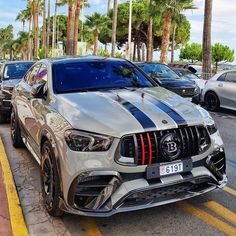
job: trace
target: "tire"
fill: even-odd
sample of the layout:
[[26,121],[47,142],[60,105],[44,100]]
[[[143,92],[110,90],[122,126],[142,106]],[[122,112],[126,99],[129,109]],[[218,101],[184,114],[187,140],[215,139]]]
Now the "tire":
[[5,123],[7,119],[2,113],[0,116],[0,124]]
[[205,99],[204,100],[207,110],[212,111],[216,111],[218,110],[220,106],[220,102],[218,97],[216,93],[212,92],[208,92],[205,96]]
[[57,217],[62,216],[64,212],[59,208],[60,196],[60,181],[56,164],[55,156],[53,150],[52,146],[49,141],[45,141],[43,144],[41,151],[41,180],[42,194],[44,205],[48,213],[52,216]]
[[12,143],[15,148],[19,148],[24,147],[24,145],[21,135],[21,130],[15,113],[13,109],[12,111],[10,120],[11,126],[10,124],[11,131],[11,135]]

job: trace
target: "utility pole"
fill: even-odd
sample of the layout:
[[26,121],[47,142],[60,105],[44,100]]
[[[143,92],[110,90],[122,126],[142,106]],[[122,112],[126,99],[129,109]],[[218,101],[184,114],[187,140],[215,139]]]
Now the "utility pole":
[[131,60],[132,55],[131,54],[131,42],[132,38],[131,40],[132,32],[132,0],[130,0],[129,13],[129,20],[128,35],[128,60]]

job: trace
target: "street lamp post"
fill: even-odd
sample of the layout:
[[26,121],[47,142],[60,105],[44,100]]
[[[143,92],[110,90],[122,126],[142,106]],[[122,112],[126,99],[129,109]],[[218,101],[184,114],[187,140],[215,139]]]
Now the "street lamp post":
[[132,0],[130,0],[129,13],[129,21],[128,36],[128,60],[131,60],[131,43],[132,27]]

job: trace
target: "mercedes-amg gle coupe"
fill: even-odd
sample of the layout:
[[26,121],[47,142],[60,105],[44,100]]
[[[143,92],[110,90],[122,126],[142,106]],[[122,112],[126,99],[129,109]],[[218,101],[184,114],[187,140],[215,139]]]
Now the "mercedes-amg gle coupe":
[[160,87],[140,69],[129,61],[118,59],[94,57],[75,58],[44,60],[37,62],[28,72],[21,82],[16,85],[12,97],[11,134],[13,145],[18,148],[24,144],[39,163],[41,170],[42,194],[45,206],[50,215],[58,216],[65,212],[90,216],[109,216],[117,213],[147,208],[174,202],[196,196],[225,186],[227,179],[225,172],[225,154],[222,140],[213,120],[207,111],[172,92]]

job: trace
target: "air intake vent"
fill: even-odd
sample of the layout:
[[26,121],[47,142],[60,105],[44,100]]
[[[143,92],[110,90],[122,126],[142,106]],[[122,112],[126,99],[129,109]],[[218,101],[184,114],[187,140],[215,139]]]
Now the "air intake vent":
[[101,208],[106,201],[108,200],[112,193],[116,190],[120,183],[120,180],[115,176],[90,176],[85,178],[77,184],[76,190],[74,194],[74,202],[76,206],[77,207],[81,209],[93,210],[97,210]]

